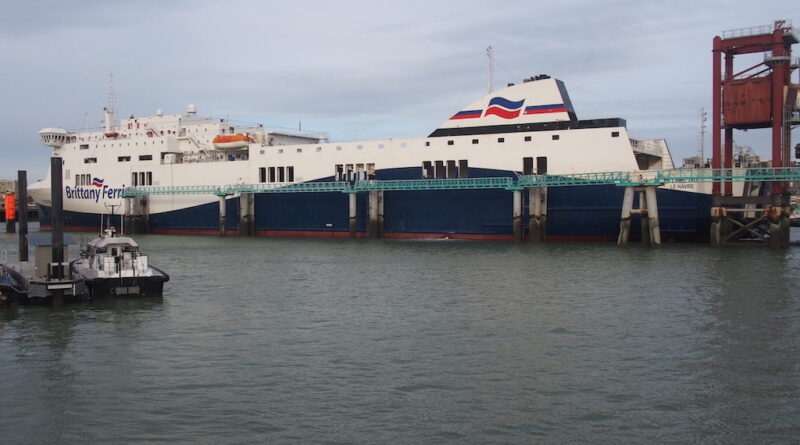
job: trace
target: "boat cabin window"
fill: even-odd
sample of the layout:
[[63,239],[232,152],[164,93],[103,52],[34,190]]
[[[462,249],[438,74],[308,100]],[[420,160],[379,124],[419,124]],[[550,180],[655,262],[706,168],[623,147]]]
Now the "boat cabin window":
[[264,167],[260,167],[259,170],[259,182],[264,183],[266,182],[266,168]]
[[560,138],[560,136],[558,135],[552,135],[552,140],[559,140]]
[[340,181],[344,180],[343,176],[344,168],[343,164],[336,164],[335,166],[334,179],[336,181]]
[[619,137],[619,133],[618,131],[614,131],[611,133],[611,137]]
[[276,174],[275,167],[269,167],[268,170],[269,182],[275,182]]
[[285,182],[285,172],[284,167],[278,167],[278,182]]
[[505,138],[501,137],[499,138],[498,138],[497,142],[499,143],[503,143],[505,142]]
[[294,167],[292,166],[287,166],[286,169],[287,178],[287,182],[294,182]]
[[530,136],[525,136],[524,139],[525,142],[530,142],[532,139],[532,137]]

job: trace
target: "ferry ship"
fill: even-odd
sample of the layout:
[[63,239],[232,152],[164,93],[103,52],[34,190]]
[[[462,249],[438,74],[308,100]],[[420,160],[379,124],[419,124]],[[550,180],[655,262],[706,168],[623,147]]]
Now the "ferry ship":
[[[40,130],[41,142],[63,160],[65,229],[93,231],[109,206],[121,206],[126,186],[171,186],[246,184],[291,184],[309,182],[443,178],[508,177],[524,174],[559,174],[666,169],[675,168],[669,149],[664,139],[632,140],[622,118],[579,120],[563,81],[541,74],[490,93],[457,111],[426,137],[331,143],[323,135],[268,129],[260,125],[237,125],[228,120],[199,117],[195,105],[189,105],[185,114],[164,115],[161,111],[150,117],[129,116],[116,123],[114,109],[107,106],[102,130],[72,132],[57,127]],[[384,238],[431,238],[512,239],[512,193],[505,190],[418,190],[384,192]],[[255,193],[251,212],[256,236],[349,236],[348,198],[345,193],[315,192],[307,193]],[[551,188],[547,194],[547,239],[612,240],[618,236],[623,189],[609,184],[592,186]],[[219,234],[219,198],[212,195],[176,194],[149,196],[147,222],[151,233]],[[658,189],[661,233],[664,240],[708,238],[711,198],[704,184],[683,184]],[[42,226],[50,222],[50,177],[30,186],[29,192],[40,208]],[[225,203],[227,233],[239,233],[239,196],[231,195]],[[366,215],[367,196],[357,195],[358,215]],[[358,232],[367,232],[367,218],[359,217]]]

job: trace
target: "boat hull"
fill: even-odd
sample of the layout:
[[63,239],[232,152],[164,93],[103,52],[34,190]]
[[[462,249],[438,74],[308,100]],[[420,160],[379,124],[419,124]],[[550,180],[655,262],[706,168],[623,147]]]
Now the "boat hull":
[[168,280],[168,276],[138,277],[104,278],[85,279],[85,283],[91,299],[114,297],[142,297],[163,296],[163,284]]
[[[387,238],[429,238],[512,239],[513,195],[509,190],[473,190],[384,191],[383,236]],[[256,235],[270,236],[347,237],[349,233],[349,203],[347,194],[336,192],[313,193],[260,193],[254,195],[254,231]],[[546,240],[615,240],[618,236],[624,188],[611,185],[552,187],[547,192]],[[711,195],[666,189],[657,189],[661,235],[665,242],[683,240],[707,240],[710,232]],[[219,234],[219,201],[211,195],[207,204],[150,214],[147,222],[151,233],[198,234]],[[98,215],[66,211],[65,226],[68,230],[97,230]],[[240,222],[239,197],[226,200],[226,235],[245,234]],[[368,194],[358,193],[356,199],[358,236],[366,236],[369,227]],[[418,168],[379,171],[379,179],[417,179],[420,172]],[[510,172],[474,169],[470,172],[473,177],[510,176]],[[522,226],[526,237],[529,217],[528,192],[523,192]],[[42,207],[42,224],[46,227],[50,220],[50,210]],[[638,215],[632,223],[632,235],[635,240],[639,232]],[[114,225],[120,226],[118,215]]]

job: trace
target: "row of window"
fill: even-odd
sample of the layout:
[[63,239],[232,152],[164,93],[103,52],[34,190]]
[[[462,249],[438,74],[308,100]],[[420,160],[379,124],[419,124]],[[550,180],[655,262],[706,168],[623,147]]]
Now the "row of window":
[[76,174],[75,177],[75,187],[83,186],[87,186],[91,184],[91,175],[89,174]]
[[288,166],[282,167],[263,167],[259,168],[259,181],[262,183],[275,183],[294,182],[295,179],[294,174],[294,166]]
[[148,186],[153,185],[153,177],[152,172],[149,171],[145,172],[132,172],[131,181],[132,186]]
[[447,161],[439,160],[435,161],[423,161],[422,166],[422,179],[440,179],[463,178],[469,178],[469,169],[467,160],[445,160]]
[[375,163],[355,163],[353,164],[336,164],[334,171],[334,181],[353,181],[375,179],[376,175]]
[[524,175],[530,175],[537,174],[542,175],[547,173],[547,157],[536,157],[534,162],[534,157],[524,157],[523,160],[523,171],[522,169]]
[[[88,150],[91,146],[88,144],[81,144],[78,149],[84,150]],[[105,148],[107,144],[101,144],[103,145],[98,144],[98,148]],[[115,144],[109,142],[108,146],[114,148]],[[141,142],[143,146],[147,144],[146,140]],[[116,145],[123,148],[123,143],[120,143]],[[140,142],[134,142],[134,146],[138,146]],[[127,141],[126,146],[130,147],[131,143]],[[164,144],[164,140],[160,140],[160,144]],[[155,145],[155,141],[151,141],[151,145]],[[211,141],[206,141],[209,142]]]
[[[153,155],[139,155],[138,158],[141,161],[147,161],[153,159]],[[131,160],[131,156],[118,156],[118,162],[128,162]],[[97,163],[97,157],[91,157],[89,158],[84,158],[84,163]]]

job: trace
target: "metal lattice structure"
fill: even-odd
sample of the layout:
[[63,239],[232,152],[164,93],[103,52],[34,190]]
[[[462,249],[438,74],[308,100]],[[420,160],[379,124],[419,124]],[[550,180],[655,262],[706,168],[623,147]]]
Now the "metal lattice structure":
[[219,196],[226,196],[241,193],[283,193],[328,192],[354,193],[373,191],[414,191],[491,189],[518,190],[530,188],[604,185],[611,185],[623,187],[658,186],[674,183],[776,182],[800,181],[800,167],[776,168],[700,169],[680,169],[634,172],[606,172],[560,175],[528,175],[513,177],[458,178],[448,179],[383,180],[371,180],[351,182],[341,181],[311,182],[284,184],[276,183],[181,186],[155,186],[127,187],[122,195],[126,198],[151,195],[194,195],[203,194]]

